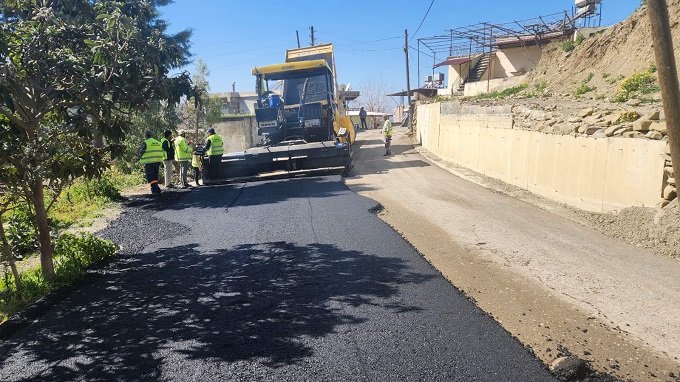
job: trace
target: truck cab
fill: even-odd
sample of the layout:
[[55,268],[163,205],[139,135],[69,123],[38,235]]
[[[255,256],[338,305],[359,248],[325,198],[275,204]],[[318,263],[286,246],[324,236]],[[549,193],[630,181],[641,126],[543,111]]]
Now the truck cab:
[[318,59],[253,68],[252,72],[256,77],[257,106],[255,110],[258,132],[262,138],[260,142],[261,146],[288,144],[300,141],[309,142],[319,142],[343,139],[349,132],[334,129],[338,115],[335,97],[335,86],[332,71],[325,60]]

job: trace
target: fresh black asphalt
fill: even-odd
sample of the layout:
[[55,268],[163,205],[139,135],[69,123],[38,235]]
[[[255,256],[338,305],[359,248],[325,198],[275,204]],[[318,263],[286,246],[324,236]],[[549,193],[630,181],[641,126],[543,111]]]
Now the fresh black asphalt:
[[92,280],[47,313],[0,344],[0,380],[66,381],[70,380],[297,381],[553,381],[544,366],[502,328],[453,287],[401,237],[369,211],[376,204],[349,191],[338,175],[203,187],[187,192],[168,193],[157,199],[137,198],[102,236],[115,240],[123,247],[121,259],[99,270]]

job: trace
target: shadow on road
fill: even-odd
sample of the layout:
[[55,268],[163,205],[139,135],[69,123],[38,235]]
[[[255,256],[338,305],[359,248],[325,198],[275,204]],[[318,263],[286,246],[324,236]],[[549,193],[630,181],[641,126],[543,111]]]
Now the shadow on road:
[[421,309],[400,303],[394,298],[385,306],[375,301],[399,294],[400,284],[425,282],[433,276],[411,272],[399,258],[371,256],[357,251],[341,250],[332,245],[316,244],[303,246],[285,242],[272,243],[241,245],[229,250],[205,253],[194,245],[171,248],[124,260],[95,283],[73,295],[64,305],[55,308],[44,320],[25,329],[0,347],[3,369],[17,367],[20,362],[45,365],[39,373],[25,376],[46,381],[60,381],[76,379],[129,380],[161,377],[161,370],[173,369],[173,364],[196,360],[202,362],[255,360],[271,368],[296,363],[314,353],[304,338],[322,337],[337,331],[343,332],[367,319],[353,315],[349,307],[376,306],[393,313],[412,311]]

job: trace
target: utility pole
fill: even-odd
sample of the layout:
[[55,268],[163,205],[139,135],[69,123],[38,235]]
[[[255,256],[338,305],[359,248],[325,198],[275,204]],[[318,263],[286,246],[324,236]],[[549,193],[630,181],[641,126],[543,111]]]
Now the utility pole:
[[314,26],[310,26],[310,30],[311,46],[315,46],[315,33]]
[[408,32],[405,28],[405,44],[404,48],[406,64],[406,71],[407,91],[406,96],[407,94],[407,100],[409,108],[409,118],[408,125],[410,131],[412,127],[411,125],[412,113],[411,101],[410,90],[410,75],[408,49],[409,51],[408,40]]
[[680,173],[680,111],[678,107],[680,103],[680,90],[669,19],[667,0],[647,0],[647,12],[650,20],[659,80],[663,102],[672,163],[676,178]]
[[297,46],[298,48],[302,47],[300,45],[300,41],[299,34],[298,30],[296,30]]

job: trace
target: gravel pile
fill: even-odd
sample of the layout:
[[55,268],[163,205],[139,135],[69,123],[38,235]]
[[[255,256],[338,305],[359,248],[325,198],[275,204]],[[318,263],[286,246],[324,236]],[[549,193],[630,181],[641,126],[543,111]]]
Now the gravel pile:
[[120,246],[122,255],[132,255],[140,253],[149,243],[178,236],[186,233],[187,228],[183,225],[158,218],[153,216],[156,211],[162,210],[166,206],[182,199],[184,193],[176,192],[168,192],[156,197],[146,196],[138,196],[130,199],[125,205],[120,217],[103,230],[99,232],[98,236],[112,241]]

